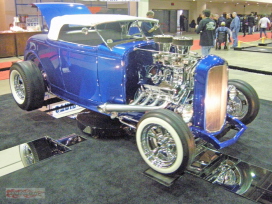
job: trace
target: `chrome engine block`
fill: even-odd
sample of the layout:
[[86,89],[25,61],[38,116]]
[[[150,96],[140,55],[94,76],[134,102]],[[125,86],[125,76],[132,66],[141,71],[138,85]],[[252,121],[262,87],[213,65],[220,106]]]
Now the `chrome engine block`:
[[[193,78],[195,66],[200,56],[194,55],[190,55],[190,47],[192,46],[193,42],[192,38],[180,37],[179,38],[166,35],[163,36],[154,36],[154,40],[159,46],[159,52],[153,53],[153,66],[148,67],[146,77],[149,78],[153,85],[147,84],[143,84],[140,91],[142,93],[141,96],[137,93],[137,97],[131,105],[137,105],[160,106],[160,108],[168,108],[179,114],[181,114],[185,122],[189,122],[193,114],[193,103],[192,92],[194,85],[194,80]],[[138,103],[144,99],[144,103]]]
[[165,35],[154,36],[154,41],[159,45],[159,51],[149,50],[145,50],[152,52],[153,64],[145,68],[145,75],[139,74],[139,78],[142,82],[140,87],[135,94],[134,100],[127,105],[115,104],[103,104],[98,107],[100,112],[111,113],[112,118],[117,117],[124,123],[124,117],[126,121],[134,120],[126,116],[119,116],[117,112],[141,112],[164,108],[169,109],[181,115],[186,123],[189,125],[193,114],[193,101],[194,79],[194,71],[199,58],[201,58],[196,54],[190,55],[190,48],[193,44],[193,39],[184,37],[176,37]]

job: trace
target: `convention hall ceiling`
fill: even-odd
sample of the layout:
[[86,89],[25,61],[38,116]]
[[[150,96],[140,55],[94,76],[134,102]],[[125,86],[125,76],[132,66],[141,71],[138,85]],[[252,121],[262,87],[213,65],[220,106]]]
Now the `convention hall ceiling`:
[[218,3],[235,4],[249,5],[253,5],[268,6],[272,6],[272,0],[181,0],[184,1],[190,2],[195,1],[200,1],[205,2]]
[[[255,5],[258,6],[272,7],[272,0],[178,0],[180,2],[194,2],[198,1],[199,2],[214,3],[231,4],[241,5],[248,6],[252,5],[255,6]],[[118,3],[128,1],[142,1],[140,0],[80,0],[83,1],[89,2],[92,1],[101,1],[111,3]],[[154,0],[157,1],[169,1],[173,2],[178,1],[176,0]]]

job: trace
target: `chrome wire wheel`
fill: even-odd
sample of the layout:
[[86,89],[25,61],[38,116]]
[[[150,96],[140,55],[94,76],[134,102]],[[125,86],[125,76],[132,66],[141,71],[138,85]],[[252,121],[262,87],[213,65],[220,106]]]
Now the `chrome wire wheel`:
[[28,110],[29,111],[34,110],[43,106],[45,90],[44,80],[40,70],[32,61],[20,61],[13,64],[10,69],[10,86],[11,92],[15,101],[20,108],[24,110]]
[[17,70],[13,70],[10,75],[10,83],[11,91],[14,97],[14,98],[18,104],[20,104],[24,103],[25,99],[25,85],[21,75],[20,74]]
[[33,154],[35,154],[32,150],[30,146],[26,143],[24,144],[22,144],[18,147],[20,147],[20,153],[21,159],[24,165],[24,166],[28,166],[32,164],[36,163],[35,155]]
[[162,174],[181,174],[184,172],[188,165],[190,165],[194,157],[195,147],[194,139],[187,125],[183,120],[182,117],[169,110],[161,109],[148,112],[142,117],[137,126],[136,137],[137,146],[140,154],[146,163],[149,167],[158,172]]
[[230,90],[233,92],[235,92],[235,94],[234,98],[228,101],[228,108],[227,112],[233,116],[239,119],[240,120],[245,117],[248,112],[249,108],[248,100],[247,99],[245,95],[234,86],[230,85],[232,86],[229,86],[229,90]]
[[227,109],[227,113],[242,121],[246,125],[252,122],[257,116],[259,111],[260,105],[259,97],[254,89],[251,85],[244,81],[236,79],[230,79],[228,83],[228,96]]
[[238,164],[235,162],[230,160],[226,160],[220,164],[218,168],[214,170],[217,174],[217,176],[213,182],[223,186],[229,190],[236,193],[237,194],[241,195],[248,191],[253,181],[250,170],[250,165],[244,162],[239,162]]
[[177,158],[177,146],[173,138],[169,132],[166,129],[159,125],[155,124],[146,125],[141,135],[142,146],[145,154],[149,161],[159,168],[166,168],[171,167],[176,160]]

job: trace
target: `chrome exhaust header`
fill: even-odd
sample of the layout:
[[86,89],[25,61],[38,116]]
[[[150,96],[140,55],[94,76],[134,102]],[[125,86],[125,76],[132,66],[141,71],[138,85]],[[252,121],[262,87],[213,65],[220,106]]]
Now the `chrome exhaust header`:
[[102,113],[117,112],[142,112],[154,110],[161,109],[165,108],[168,104],[168,103],[166,100],[164,103],[159,106],[155,106],[139,105],[131,105],[113,104],[107,104],[107,103],[100,105],[97,107],[98,111]]

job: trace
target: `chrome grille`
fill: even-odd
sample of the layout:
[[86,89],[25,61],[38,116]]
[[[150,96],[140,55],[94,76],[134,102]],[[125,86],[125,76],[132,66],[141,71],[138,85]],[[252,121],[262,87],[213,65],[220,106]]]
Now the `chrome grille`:
[[205,127],[206,131],[211,132],[216,132],[220,130],[224,124],[226,117],[227,95],[228,73],[228,69],[226,65],[219,65],[221,66],[216,66],[210,69],[208,74],[208,78],[206,90],[205,105]]

